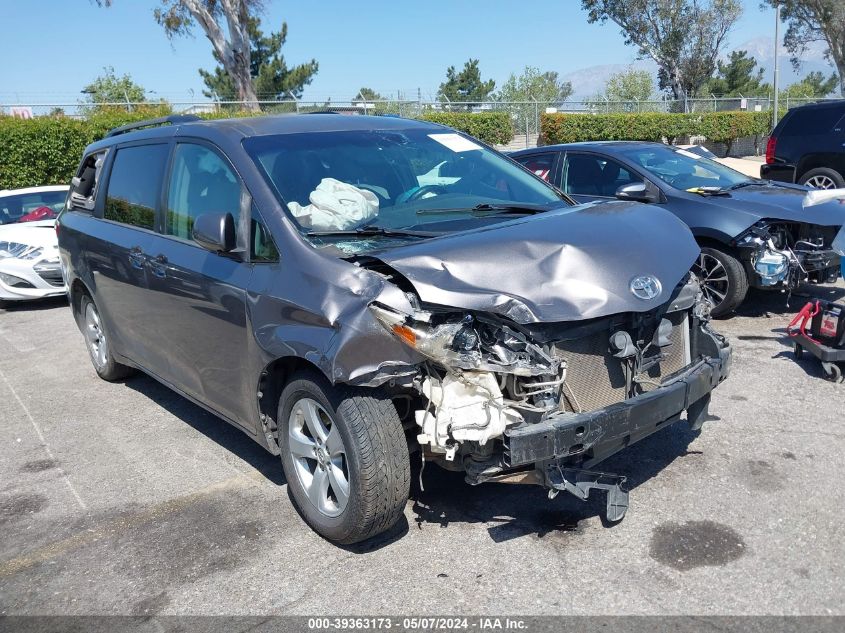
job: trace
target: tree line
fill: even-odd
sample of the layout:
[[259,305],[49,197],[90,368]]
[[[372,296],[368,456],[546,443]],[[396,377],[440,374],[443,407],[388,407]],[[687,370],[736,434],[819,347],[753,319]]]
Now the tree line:
[[[635,47],[639,56],[657,64],[656,89],[679,101],[712,94],[728,96],[755,96],[772,91],[764,79],[764,71],[746,51],[734,51],[726,60],[721,58],[729,34],[742,14],[741,0],[580,0],[589,23],[615,23],[619,28],[626,44]],[[283,22],[279,30],[265,34],[261,29],[262,0],[163,0],[152,14],[169,39],[186,36],[199,28],[210,42],[217,66],[211,70],[199,69],[207,97],[223,101],[240,101],[246,109],[259,110],[259,100],[285,100],[299,97],[320,70],[316,59],[289,67],[281,51],[287,38],[287,24]],[[845,0],[761,0],[764,6],[781,7],[781,17],[786,26],[783,42],[797,70],[806,49],[816,41],[825,44],[825,56],[837,71],[828,78],[816,71],[789,88],[788,95],[822,97],[836,90],[845,98]],[[461,103],[469,107],[490,100],[552,104],[564,102],[573,92],[572,84],[560,80],[557,72],[528,67],[519,75],[511,75],[497,92],[494,80],[482,78],[478,59],[469,59],[460,70],[450,65],[437,93],[442,103]],[[120,77],[109,67],[104,74],[83,90],[88,103],[148,101],[147,92],[125,75]],[[630,69],[610,78],[600,98],[620,101],[651,98],[655,92],[655,80],[648,72]],[[355,102],[378,101],[382,95],[364,86],[351,100]],[[110,6],[113,0],[95,0],[101,6]]]

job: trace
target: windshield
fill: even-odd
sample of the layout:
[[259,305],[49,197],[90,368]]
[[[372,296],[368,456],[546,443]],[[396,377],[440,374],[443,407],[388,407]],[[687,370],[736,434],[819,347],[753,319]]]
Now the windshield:
[[41,220],[54,219],[63,206],[67,195],[67,190],[61,190],[0,196],[0,225]]
[[555,190],[515,164],[467,137],[453,132],[431,128],[393,131],[367,131],[323,132],[255,137],[245,140],[244,146],[304,233],[353,232],[362,228],[400,229],[433,230],[440,233],[467,228],[464,221],[447,228],[451,220],[465,220],[483,212],[487,216],[501,213],[540,211],[565,205],[567,201]]
[[700,156],[689,151],[668,146],[651,145],[622,150],[624,155],[647,171],[675,188],[685,190],[712,187],[724,189],[753,180],[743,174],[713,160]]

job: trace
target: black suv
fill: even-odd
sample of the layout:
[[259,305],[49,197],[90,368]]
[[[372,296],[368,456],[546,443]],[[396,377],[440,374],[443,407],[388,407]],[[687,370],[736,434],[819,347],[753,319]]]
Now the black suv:
[[501,480],[531,482],[586,498],[593,488],[607,491],[607,518],[620,520],[628,506],[623,477],[590,471],[593,465],[683,416],[697,429],[705,419],[711,391],[729,373],[730,345],[710,328],[708,305],[689,269],[700,251],[687,227],[668,211],[631,202],[611,202],[578,209],[554,188],[476,140],[435,124],[385,117],[305,114],[208,122],[174,118],[119,129],[87,148],[57,226],[62,263],[73,310],[97,374],[110,381],[140,369],[241,429],[281,459],[293,499],[313,529],[331,540],[349,544],[386,530],[402,516],[409,493],[411,451],[420,459],[464,472],[470,484]]
[[761,166],[761,177],[765,179],[793,182],[818,189],[845,188],[845,99],[797,107],[789,110],[775,128],[767,143],[765,165]]

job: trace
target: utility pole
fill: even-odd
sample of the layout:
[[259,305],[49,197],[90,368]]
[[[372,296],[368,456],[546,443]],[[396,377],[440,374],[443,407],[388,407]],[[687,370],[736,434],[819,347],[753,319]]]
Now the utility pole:
[[781,8],[779,3],[776,6],[775,19],[774,62],[774,79],[773,84],[774,96],[773,119],[773,130],[778,122],[778,111],[779,81],[779,65],[778,61],[779,41],[779,29]]

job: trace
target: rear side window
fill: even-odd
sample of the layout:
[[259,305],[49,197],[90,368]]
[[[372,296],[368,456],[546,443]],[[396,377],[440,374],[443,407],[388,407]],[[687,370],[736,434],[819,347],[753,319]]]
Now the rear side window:
[[789,116],[784,123],[783,127],[778,134],[783,137],[827,134],[834,130],[838,123],[844,116],[841,108],[828,107],[826,108],[799,108],[791,111]]
[[108,181],[108,188],[104,213],[106,219],[154,231],[156,211],[168,149],[167,144],[155,144],[120,148],[116,152]]
[[555,154],[553,153],[542,154],[520,157],[516,157],[517,162],[521,164],[527,169],[547,182],[550,181],[554,164]]
[[70,198],[70,206],[75,209],[90,212],[94,210],[103,166],[105,161],[107,149],[90,155],[85,158],[76,177],[72,179]]
[[226,161],[214,151],[202,145],[181,143],[175,149],[168,193],[166,228],[167,234],[188,240],[192,239],[192,228],[194,220],[200,215],[207,213],[229,213],[235,218],[235,225],[239,227],[239,212],[241,193],[240,182]]

